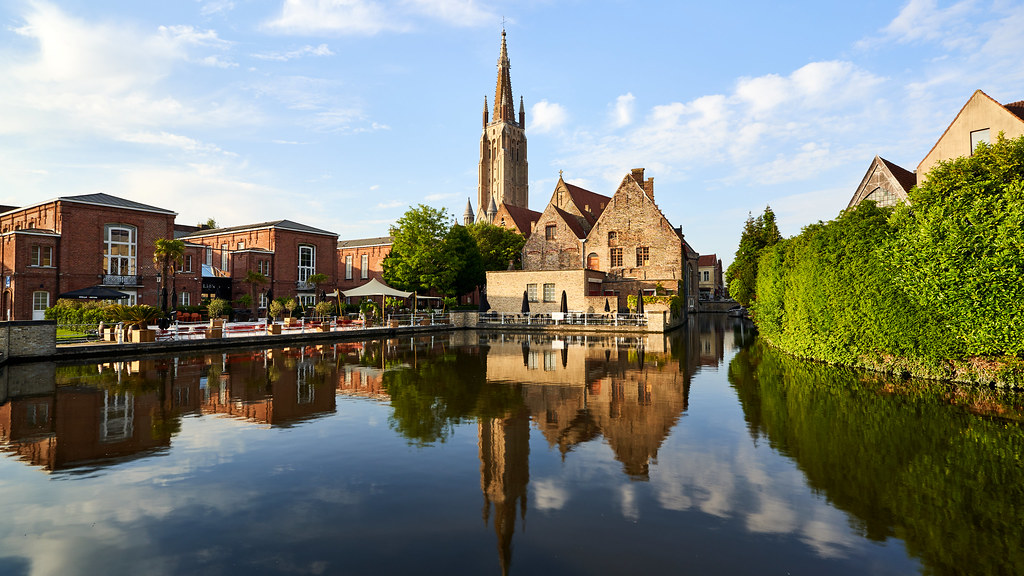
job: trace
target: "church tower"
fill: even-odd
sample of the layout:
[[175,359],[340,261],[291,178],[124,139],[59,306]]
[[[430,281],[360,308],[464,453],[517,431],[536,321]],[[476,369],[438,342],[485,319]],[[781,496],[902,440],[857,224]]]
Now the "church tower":
[[510,78],[510,65],[507,53],[505,34],[503,29],[500,55],[498,61],[498,74],[492,115],[489,120],[487,101],[485,96],[483,115],[483,133],[481,138],[478,183],[477,221],[492,221],[488,216],[488,208],[492,205],[499,207],[503,204],[516,207],[528,208],[528,188],[527,143],[525,135],[525,111],[522,96],[519,103],[518,120],[516,116]]

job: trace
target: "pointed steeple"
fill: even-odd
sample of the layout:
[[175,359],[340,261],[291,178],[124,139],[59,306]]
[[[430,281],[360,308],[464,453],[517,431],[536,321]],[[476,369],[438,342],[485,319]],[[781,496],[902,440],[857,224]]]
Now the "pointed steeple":
[[485,129],[489,121],[488,112],[488,103],[486,95],[484,96],[483,115],[483,126]]
[[474,223],[474,219],[471,201],[468,197],[466,209],[463,216],[464,218],[464,225],[468,226]]
[[491,196],[489,205],[488,206],[486,214],[489,220],[493,225],[493,221],[497,214],[498,210],[493,196]]
[[514,100],[512,94],[510,75],[510,65],[507,53],[506,38],[506,34],[503,29],[500,55],[498,61],[498,75],[495,96],[493,116],[494,121],[502,121],[515,124]]
[[522,95],[521,95],[519,111],[519,126],[525,128],[525,114],[524,103]]

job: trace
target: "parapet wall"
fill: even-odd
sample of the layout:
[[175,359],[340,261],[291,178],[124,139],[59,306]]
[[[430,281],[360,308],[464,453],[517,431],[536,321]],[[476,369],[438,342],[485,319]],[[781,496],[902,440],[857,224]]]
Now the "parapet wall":
[[56,321],[8,321],[0,323],[0,363],[14,362],[52,357],[56,352]]

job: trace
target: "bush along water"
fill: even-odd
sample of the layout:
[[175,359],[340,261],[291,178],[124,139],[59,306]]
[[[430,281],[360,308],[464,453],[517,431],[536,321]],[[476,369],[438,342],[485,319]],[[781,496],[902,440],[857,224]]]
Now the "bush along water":
[[1024,384],[1024,220],[1024,137],[1010,140],[1001,137],[991,145],[981,144],[972,156],[938,164],[922,185],[910,191],[910,204],[881,209],[870,201],[847,210],[831,221],[808,226],[798,235],[760,249],[750,310],[762,336],[768,343],[796,356],[920,377],[1016,386]]

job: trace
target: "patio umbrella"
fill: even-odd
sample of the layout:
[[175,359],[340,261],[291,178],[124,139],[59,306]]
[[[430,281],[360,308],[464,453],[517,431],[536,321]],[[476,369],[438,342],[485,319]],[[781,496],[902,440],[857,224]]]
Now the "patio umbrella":
[[563,368],[567,368],[568,357],[567,359],[568,354],[567,349],[568,348],[567,344],[563,344],[561,351],[561,359]]
[[487,300],[486,295],[486,291],[484,288],[480,293],[479,312],[487,312],[490,308],[489,302]]
[[561,295],[560,312],[564,314],[568,312],[567,301],[567,293],[563,290]]
[[604,310],[606,312],[610,312],[610,303],[608,298],[606,298],[606,300]]
[[521,346],[522,348],[523,361],[524,367],[529,367],[529,346],[528,342],[524,341]]
[[524,290],[523,295],[522,305],[521,312],[524,314],[530,314],[530,309],[527,291]]
[[172,291],[170,300],[172,312],[176,309],[178,298],[178,294],[175,286],[175,288]]
[[641,289],[638,289],[637,296],[637,315],[643,315],[644,311],[643,294]]
[[67,299],[107,300],[119,300],[129,298],[128,294],[116,290],[101,286],[92,286],[59,294],[58,298]]

